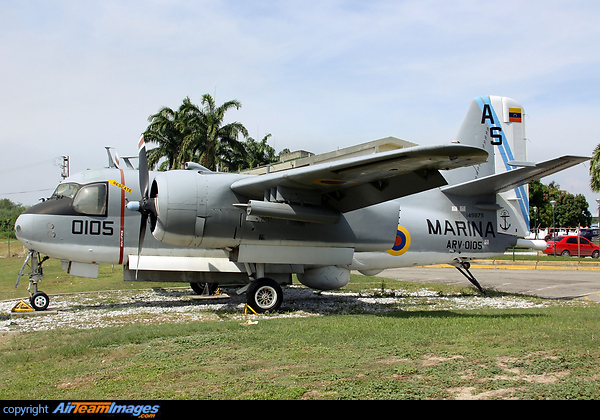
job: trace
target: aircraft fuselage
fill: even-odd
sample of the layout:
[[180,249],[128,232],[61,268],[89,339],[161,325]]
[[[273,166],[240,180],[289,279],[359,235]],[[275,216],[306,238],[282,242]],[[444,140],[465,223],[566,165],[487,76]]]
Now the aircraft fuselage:
[[[499,230],[494,195],[488,197],[488,207],[482,205],[481,198],[447,196],[439,188],[344,214],[337,224],[321,224],[272,219],[254,220],[232,204],[242,201],[227,187],[238,174],[218,174],[200,175],[190,171],[182,171],[182,177],[194,180],[195,185],[178,185],[188,198],[187,203],[169,203],[169,211],[179,211],[177,221],[186,219],[180,215],[187,210],[191,214],[189,225],[182,225],[180,235],[170,234],[169,242],[158,241],[147,231],[141,256],[203,257],[207,255],[228,257],[228,252],[242,244],[274,246],[278,247],[311,245],[322,248],[353,248],[353,260],[347,264],[351,269],[372,270],[446,262],[453,263],[457,258],[468,259],[497,255],[516,243],[516,237]],[[55,196],[29,209],[19,217],[16,227],[19,240],[28,248],[60,260],[96,264],[126,264],[128,256],[138,253],[139,214],[125,209],[126,202],[139,200],[137,171],[113,169],[103,169],[74,175],[61,183],[67,194]],[[68,195],[69,184],[76,194]],[[207,249],[216,249],[217,253],[207,254]]]

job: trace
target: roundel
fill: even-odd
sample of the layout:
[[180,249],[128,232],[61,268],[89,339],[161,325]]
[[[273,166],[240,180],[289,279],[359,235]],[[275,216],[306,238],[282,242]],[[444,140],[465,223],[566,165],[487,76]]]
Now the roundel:
[[409,249],[411,242],[410,234],[407,229],[402,226],[398,225],[398,229],[397,231],[395,243],[391,250],[386,251],[390,254],[394,256],[398,256],[403,254]]

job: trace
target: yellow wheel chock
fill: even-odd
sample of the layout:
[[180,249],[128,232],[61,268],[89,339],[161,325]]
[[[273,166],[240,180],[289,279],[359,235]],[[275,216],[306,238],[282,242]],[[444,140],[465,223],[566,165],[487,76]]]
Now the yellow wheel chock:
[[11,311],[14,312],[30,312],[35,310],[28,304],[22,300],[20,300],[12,309]]
[[248,309],[256,315],[258,315],[258,313],[251,307],[247,304],[246,304],[244,308],[244,310],[243,314],[246,315],[248,313]]

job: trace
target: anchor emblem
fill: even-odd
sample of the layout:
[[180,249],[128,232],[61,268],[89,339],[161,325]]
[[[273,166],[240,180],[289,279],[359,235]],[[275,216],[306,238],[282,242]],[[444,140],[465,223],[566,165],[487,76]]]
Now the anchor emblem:
[[507,231],[511,226],[507,219],[510,217],[510,213],[506,210],[503,210],[500,215],[500,218],[502,218],[502,222],[499,226],[503,231]]

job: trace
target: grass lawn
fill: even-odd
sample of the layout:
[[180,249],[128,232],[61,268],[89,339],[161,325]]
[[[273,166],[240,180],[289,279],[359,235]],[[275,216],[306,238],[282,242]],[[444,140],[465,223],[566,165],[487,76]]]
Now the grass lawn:
[[[231,312],[217,313],[218,321],[152,323],[140,320],[126,326],[89,329],[58,328],[54,330],[0,334],[0,399],[86,399],[505,399],[600,399],[600,307],[597,303],[548,301],[532,298],[547,305],[543,307],[516,309],[436,310],[427,305],[402,308],[380,314],[358,313],[315,316],[246,316]],[[61,271],[59,262],[50,260],[44,264],[46,277],[42,289],[50,294],[70,292],[173,286],[122,281],[120,267],[102,266],[98,280],[72,277]],[[0,293],[3,300],[26,296],[27,277],[15,291],[14,283],[23,260],[19,258],[0,258]],[[380,289],[388,293],[395,288],[418,290],[426,286],[372,277],[354,276],[346,290]],[[442,295],[474,295],[474,289],[428,284]]]

